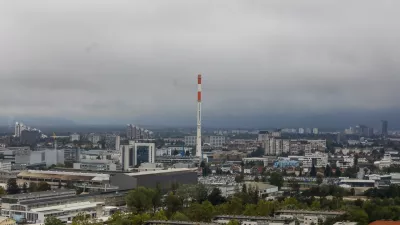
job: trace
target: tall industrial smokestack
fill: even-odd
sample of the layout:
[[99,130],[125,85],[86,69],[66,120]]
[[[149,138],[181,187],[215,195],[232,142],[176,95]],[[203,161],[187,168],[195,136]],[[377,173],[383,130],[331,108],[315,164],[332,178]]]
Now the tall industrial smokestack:
[[200,73],[198,76],[198,84],[197,103],[197,130],[196,149],[196,156],[199,157],[200,157],[200,161],[202,161],[202,151],[201,146],[202,148],[201,130],[201,99],[202,95],[201,80],[202,79]]

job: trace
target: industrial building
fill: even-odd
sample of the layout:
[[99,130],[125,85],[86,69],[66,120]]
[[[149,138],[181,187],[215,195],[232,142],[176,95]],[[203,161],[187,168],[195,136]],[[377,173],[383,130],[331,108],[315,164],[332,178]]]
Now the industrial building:
[[124,197],[126,192],[119,193],[113,192],[109,192],[89,194],[76,195],[74,190],[60,190],[59,189],[50,191],[3,196],[2,201],[2,208],[1,215],[15,220],[20,223],[43,223],[46,217],[53,216],[64,222],[69,222],[78,214],[83,212],[89,215],[93,218],[97,218],[102,216],[105,210],[104,205],[114,205],[116,206],[125,204]]
[[188,169],[185,168],[181,169],[172,169],[153,171],[146,171],[134,173],[119,173],[115,174],[110,177],[110,183],[114,186],[118,186],[120,190],[134,189],[141,186],[151,188],[156,188],[157,184],[160,184],[162,189],[166,190],[170,190],[172,183],[187,184],[197,184],[197,169]]
[[55,188],[57,188],[60,182],[63,185],[71,184],[78,187],[81,187],[89,191],[126,190],[134,189],[140,186],[155,188],[158,182],[160,183],[164,189],[169,189],[172,183],[189,184],[197,184],[197,168],[191,169],[181,168],[183,169],[172,169],[152,171],[146,171],[131,173],[123,173],[119,172],[109,173],[91,173],[59,171],[51,171],[29,170],[20,172],[17,176],[17,183],[21,184],[33,182],[37,183],[43,181],[48,183]]
[[109,181],[110,174],[90,173],[67,172],[61,171],[52,171],[30,170],[26,170],[21,172],[17,176],[17,182],[20,184],[33,182],[38,183],[44,181],[48,183],[55,188],[61,183],[62,185],[66,185],[70,183],[77,184],[84,184],[89,186],[93,189],[97,188],[97,190],[102,190],[106,189],[110,186]]
[[121,166],[119,165],[118,165],[110,160],[80,160],[79,162],[73,163],[73,169],[79,170],[98,171],[117,171],[121,170]]
[[287,218],[267,217],[249,216],[237,215],[218,215],[213,218],[213,222],[219,224],[227,224],[231,221],[234,220],[238,221],[241,225],[290,225],[295,225],[295,221],[296,220]]

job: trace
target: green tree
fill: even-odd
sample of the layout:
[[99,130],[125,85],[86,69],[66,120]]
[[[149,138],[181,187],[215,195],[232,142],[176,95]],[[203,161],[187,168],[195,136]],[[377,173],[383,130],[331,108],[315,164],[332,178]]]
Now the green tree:
[[190,221],[190,219],[184,214],[180,212],[176,212],[176,214],[175,212],[171,218],[171,220],[176,221]]
[[196,192],[197,194],[195,198],[198,203],[202,203],[202,202],[207,200],[208,196],[208,189],[204,184],[200,183],[197,185],[196,186]]
[[167,221],[168,219],[164,210],[161,210],[157,212],[153,215],[152,220]]
[[226,202],[226,200],[222,195],[221,190],[218,188],[214,188],[211,192],[209,196],[208,197],[208,201],[212,203],[210,204],[217,205],[221,204],[225,202]]
[[7,184],[7,193],[10,194],[16,194],[20,193],[20,189],[17,183],[15,178],[10,178],[12,179],[8,179]]
[[22,188],[22,192],[25,193],[29,192],[28,191],[27,183],[24,183]]
[[323,179],[322,175],[318,174],[316,180],[317,184],[320,185],[322,184],[323,180]]
[[183,208],[183,204],[181,200],[180,200],[178,196],[177,196],[172,193],[171,193],[166,197],[165,201],[166,209],[166,214],[168,218],[169,218],[177,212]]
[[126,197],[126,201],[127,205],[133,212],[138,213],[143,213],[151,209],[152,207],[152,198],[154,194],[154,191],[150,189],[144,187],[140,187],[138,188],[130,191]]
[[316,177],[317,173],[314,163],[311,168],[310,175],[312,177]]
[[259,182],[260,180],[258,176],[256,175],[254,180],[255,182]]
[[187,215],[191,221],[201,222],[211,222],[212,219],[214,215],[214,208],[212,204],[208,201],[204,201],[202,204],[196,203],[191,204],[189,208],[185,211],[187,211]]
[[335,175],[336,177],[340,177],[341,175],[341,169],[340,168],[336,168]]
[[351,220],[354,221],[358,223],[358,225],[367,225],[369,221],[369,219],[368,215],[364,210],[358,209],[354,209],[349,212]]
[[277,207],[277,206],[276,202],[268,201],[261,200],[263,201],[259,201],[257,205],[256,210],[258,216],[268,216],[272,215],[275,210]]
[[327,164],[325,168],[324,175],[326,177],[331,177],[331,174],[332,170],[329,164]]
[[6,190],[1,186],[0,187],[0,197],[1,197],[7,194]]
[[108,219],[107,224],[108,225],[131,225],[132,223],[130,217],[129,219],[130,215],[128,214],[123,214],[120,212],[116,212]]
[[151,219],[151,216],[147,213],[141,213],[143,214],[138,214],[134,215],[131,217],[132,225],[141,225],[145,224],[145,222]]
[[240,225],[240,223],[236,220],[231,220],[226,224],[229,225]]
[[37,191],[46,191],[51,190],[51,188],[50,184],[46,183],[48,182],[40,181],[42,182],[39,182],[37,189]]
[[29,184],[28,191],[31,192],[36,192],[37,190],[37,184],[33,182],[30,182]]
[[273,173],[272,173],[269,179],[269,183],[272,185],[278,186],[279,190],[283,185],[284,181],[283,176],[279,173],[275,172]]
[[257,216],[257,205],[253,204],[246,204],[245,207],[243,214],[243,215],[248,216]]
[[91,219],[89,214],[79,213],[78,215],[74,217],[72,221],[72,225],[99,225],[103,223],[99,223],[94,220]]
[[55,217],[49,216],[51,217],[46,217],[45,220],[44,225],[64,225],[64,223],[60,220]]
[[160,183],[157,183],[156,188],[157,189],[153,190],[152,197],[153,213],[155,213],[158,207],[161,207],[162,203],[162,191]]

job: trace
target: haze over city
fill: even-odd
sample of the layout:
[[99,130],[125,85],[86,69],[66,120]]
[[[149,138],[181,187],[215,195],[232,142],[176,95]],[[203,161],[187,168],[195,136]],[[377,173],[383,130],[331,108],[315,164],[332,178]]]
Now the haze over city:
[[351,123],[366,123],[372,126],[379,126],[380,119],[389,119],[392,127],[400,126],[398,118],[400,104],[397,100],[397,87],[400,81],[399,70],[400,48],[397,43],[400,33],[398,26],[400,1],[347,1],[340,5],[335,1],[198,1],[115,1],[96,1],[79,2],[73,1],[4,1],[0,8],[0,82],[3,86],[0,90],[0,123],[6,124],[15,119],[24,120],[47,119],[71,121],[75,124],[117,124],[133,123],[151,125],[196,125],[196,74],[203,73],[203,124],[211,126],[248,127],[253,126],[266,127],[299,126],[343,127]]

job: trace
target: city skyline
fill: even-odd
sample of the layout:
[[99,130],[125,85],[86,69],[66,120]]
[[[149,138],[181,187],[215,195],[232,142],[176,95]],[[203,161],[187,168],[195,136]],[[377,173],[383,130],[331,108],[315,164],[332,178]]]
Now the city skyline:
[[[6,2],[0,10],[0,46],[1,50],[0,80],[4,87],[0,90],[0,116],[8,121],[10,117],[21,118],[28,117],[59,118],[73,121],[77,124],[118,123],[181,125],[190,125],[196,123],[196,83],[193,78],[199,73],[203,74],[203,124],[242,126],[304,126],[299,123],[325,127],[337,125],[337,120],[343,121],[341,127],[347,126],[350,120],[354,123],[366,124],[374,121],[389,120],[394,127],[400,127],[400,123],[394,115],[400,113],[400,106],[396,98],[399,69],[398,57],[400,50],[396,43],[399,32],[392,27],[397,27],[397,1],[387,5],[374,1],[353,1],[344,8],[335,1],[309,1],[300,2],[256,1],[251,3],[226,1],[212,4],[202,1],[189,3],[182,1],[126,2],[118,1],[108,5],[106,1],[92,1],[76,4],[69,1],[49,2],[42,4],[13,1]],[[320,121],[310,121],[319,116],[326,117]],[[361,114],[361,121],[351,119]],[[192,16],[201,11],[201,16]]]

